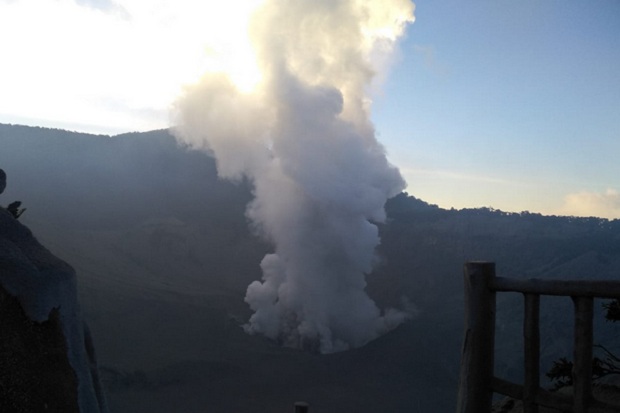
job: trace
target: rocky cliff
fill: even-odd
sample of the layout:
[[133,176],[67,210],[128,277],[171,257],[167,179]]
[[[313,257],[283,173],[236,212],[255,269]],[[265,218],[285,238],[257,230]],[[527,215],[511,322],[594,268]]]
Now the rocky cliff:
[[77,297],[75,272],[68,264],[56,257],[38,242],[29,229],[23,225],[5,208],[0,209],[0,412],[60,412],[103,413],[107,411],[99,379],[92,341],[81,317]]

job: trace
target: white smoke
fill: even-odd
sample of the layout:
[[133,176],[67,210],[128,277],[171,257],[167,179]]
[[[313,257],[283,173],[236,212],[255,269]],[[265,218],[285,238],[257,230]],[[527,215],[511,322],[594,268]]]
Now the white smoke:
[[395,310],[381,311],[365,292],[365,275],[371,271],[375,258],[374,251],[380,240],[375,222],[385,221],[385,201],[404,189],[405,184],[398,170],[387,161],[383,147],[377,142],[369,114],[368,90],[374,76],[384,65],[407,23],[412,22],[414,5],[407,0],[267,0],[253,15],[249,30],[262,80],[251,92],[241,91],[226,74],[206,74],[198,84],[189,88],[176,105],[177,138],[190,146],[211,151],[216,158],[219,176],[228,179],[248,178],[254,185],[254,199],[248,207],[247,215],[258,233],[274,245],[275,252],[264,257],[261,266],[264,278],[249,285],[245,299],[254,312],[245,328],[248,333],[261,333],[286,345],[329,353],[363,345],[395,327],[409,317],[408,313]]

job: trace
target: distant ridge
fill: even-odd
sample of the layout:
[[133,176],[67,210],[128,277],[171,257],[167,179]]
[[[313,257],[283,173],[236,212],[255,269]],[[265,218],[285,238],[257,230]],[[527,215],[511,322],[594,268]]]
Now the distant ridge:
[[[367,276],[367,291],[381,308],[410,306],[418,315],[415,320],[362,348],[330,357],[318,357],[282,348],[264,339],[244,334],[240,326],[251,314],[243,300],[248,283],[261,277],[259,262],[271,247],[255,237],[244,214],[252,189],[249,182],[234,184],[218,179],[213,157],[179,147],[167,130],[123,134],[113,137],[0,124],[0,167],[8,171],[9,185],[0,200],[20,199],[29,210],[21,218],[53,252],[76,267],[81,300],[98,346],[100,361],[114,390],[110,395],[111,411],[159,412],[178,411],[181,400],[185,412],[228,413],[232,411],[285,412],[295,400],[305,400],[323,411],[355,410],[361,413],[400,411],[415,406],[421,411],[453,413],[462,335],[462,264],[469,260],[496,261],[499,276],[538,278],[617,278],[620,274],[620,220],[550,216],[527,212],[509,213],[488,208],[445,210],[403,192],[386,203],[388,221],[379,227],[381,238],[374,271]],[[521,335],[519,299],[507,299],[498,304],[497,370],[508,378],[519,375],[521,361],[514,357]],[[570,324],[561,315],[572,310],[569,303],[543,302],[543,368],[570,348]],[[600,342],[616,339],[612,326],[599,324]]]

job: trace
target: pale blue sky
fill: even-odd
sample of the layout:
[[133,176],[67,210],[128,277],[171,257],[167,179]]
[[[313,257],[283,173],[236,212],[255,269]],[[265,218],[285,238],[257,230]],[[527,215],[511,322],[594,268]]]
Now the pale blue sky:
[[[389,76],[385,79],[380,93],[373,97],[373,120],[390,158],[408,180],[408,193],[447,208],[488,206],[508,211],[530,211],[551,214],[590,215],[620,218],[620,52],[620,0],[575,1],[571,0],[485,0],[468,2],[452,0],[420,0],[416,2],[416,22],[409,27]],[[147,130],[169,125],[168,106],[179,93],[179,85],[205,71],[197,62],[196,50],[201,50],[199,32],[211,27],[214,37],[231,27],[231,19],[238,19],[240,0],[218,3],[226,19],[213,12],[195,13],[197,1],[154,2],[147,0],[82,0],[0,1],[0,118],[0,122],[29,124],[111,134],[134,130]]]
[[408,29],[408,37],[401,45],[401,55],[374,106],[374,118],[377,128],[393,162],[400,166],[408,181],[410,193],[444,207],[489,206],[508,211],[530,210],[547,213],[594,214],[620,217],[620,196],[614,190],[620,190],[620,125],[620,2],[616,0],[598,1],[480,1],[474,2],[421,0],[416,2],[416,22]]

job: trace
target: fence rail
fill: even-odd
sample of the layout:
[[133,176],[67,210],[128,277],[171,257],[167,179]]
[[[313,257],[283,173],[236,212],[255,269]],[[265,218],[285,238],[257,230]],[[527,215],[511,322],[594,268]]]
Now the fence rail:
[[[586,413],[592,408],[602,408],[620,412],[620,406],[609,405],[592,398],[593,309],[593,298],[620,298],[620,281],[600,281],[526,280],[496,277],[494,262],[469,262],[464,265],[465,297],[465,326],[460,375],[457,413],[490,413],[493,393],[503,394],[523,401],[523,413],[538,413],[538,407],[543,406],[567,412]],[[540,295],[566,296],[571,297],[574,303],[573,394],[569,396],[548,392],[540,387]],[[523,385],[510,382],[494,376],[494,356],[496,292],[518,292],[524,295],[524,381]]]

